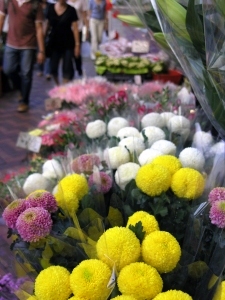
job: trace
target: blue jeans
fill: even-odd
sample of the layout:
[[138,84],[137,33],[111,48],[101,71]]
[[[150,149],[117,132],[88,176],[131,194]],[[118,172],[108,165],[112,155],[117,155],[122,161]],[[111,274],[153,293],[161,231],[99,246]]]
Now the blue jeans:
[[19,90],[22,98],[19,102],[29,105],[29,99],[32,83],[33,68],[35,60],[35,56],[36,50],[34,49],[16,49],[6,46],[4,51],[3,68],[4,73],[10,78],[15,88]]
[[72,80],[74,76],[73,60],[74,56],[73,49],[65,49],[67,50],[57,51],[59,50],[54,50],[50,58],[50,65],[51,73],[54,77],[58,77],[58,69],[60,60],[62,57],[62,75],[63,79]]
[[47,76],[48,75],[51,73],[50,66],[50,58],[46,58],[45,62],[42,64],[38,64],[38,69],[40,72],[44,72]]

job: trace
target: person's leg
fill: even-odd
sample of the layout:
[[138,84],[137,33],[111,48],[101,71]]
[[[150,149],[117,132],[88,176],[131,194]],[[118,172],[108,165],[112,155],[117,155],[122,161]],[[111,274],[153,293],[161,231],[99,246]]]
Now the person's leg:
[[77,57],[74,56],[74,58],[76,69],[80,77],[81,76],[83,75],[82,66],[82,58],[81,53],[82,37],[82,31],[80,31],[79,34],[80,51],[80,55]]
[[52,75],[54,80],[57,86],[58,84],[59,86],[58,70],[59,64],[62,54],[59,52],[53,51],[53,52],[50,58],[50,65],[51,75]]
[[104,20],[98,20],[97,31],[98,47],[99,47],[100,43],[101,45],[102,39],[104,28]]
[[73,49],[68,49],[64,51],[63,55],[62,72],[63,79],[63,83],[66,83],[72,80],[74,76],[74,72],[73,63],[74,52]]
[[50,76],[51,72],[50,63],[50,58],[46,58],[44,65],[44,70],[47,81],[48,80],[52,79],[51,78],[51,74]]
[[98,48],[98,39],[97,22],[99,20],[92,19],[91,17],[90,21],[90,25],[91,39],[91,58],[94,59],[95,59],[95,53],[97,52]]
[[13,85],[13,88],[17,89],[20,93],[21,91],[20,78],[19,74],[20,58],[19,50],[6,46],[5,47],[3,61],[3,71],[8,77]]

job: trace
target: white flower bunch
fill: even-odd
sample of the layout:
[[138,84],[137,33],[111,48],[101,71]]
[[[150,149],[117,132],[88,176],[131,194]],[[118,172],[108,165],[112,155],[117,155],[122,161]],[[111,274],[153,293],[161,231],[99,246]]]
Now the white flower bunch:
[[224,141],[220,141],[220,142],[215,143],[210,149],[209,155],[211,156],[220,155],[225,153],[225,143]]
[[160,114],[159,113],[151,112],[153,113],[149,113],[144,116],[143,117],[141,120],[141,127],[144,128],[150,126],[155,126],[161,128],[164,126],[164,122]]
[[158,150],[152,149],[150,149],[152,148],[144,150],[140,155],[139,154],[138,160],[141,166],[143,166],[143,165],[151,163],[154,159],[155,158],[164,154]]
[[23,190],[26,195],[28,195],[33,192],[37,190],[44,190],[51,191],[52,187],[52,184],[50,180],[49,180],[41,174],[39,173],[33,173],[27,177],[23,185]]
[[181,101],[181,104],[186,105],[195,105],[195,97],[193,93],[189,92],[187,88],[185,87],[183,87],[177,94],[178,99]]
[[166,155],[175,155],[176,153],[176,145],[173,143],[167,140],[159,140],[152,144],[151,149],[157,150],[161,152]]
[[189,119],[186,118],[186,117],[179,115],[172,117],[168,122],[168,128],[170,131],[170,132],[179,134],[185,138],[186,139],[190,133],[190,129],[191,125]]
[[109,121],[107,129],[108,134],[110,137],[115,136],[117,136],[118,131],[122,128],[127,127],[129,127],[129,122],[124,118],[120,117],[116,117],[114,118],[113,118]]
[[110,148],[109,148],[105,150],[104,154],[104,158],[110,168],[115,169],[116,169],[121,165],[126,163],[129,162],[130,158],[129,152],[128,152],[126,148],[118,146]]
[[149,126],[142,129],[141,133],[141,137],[145,142],[145,138],[147,138],[147,142],[149,147],[151,147],[153,143],[159,140],[163,140],[167,137],[166,136],[163,130],[155,126]]
[[199,150],[195,148],[191,147],[189,147],[182,150],[179,155],[179,159],[183,167],[192,168],[201,172],[203,170],[205,163],[205,159],[203,153]]
[[143,140],[143,139],[136,137],[128,137],[123,139],[119,142],[119,146],[124,147],[130,151],[130,153],[134,153],[135,152],[138,156],[145,148],[145,144]]
[[98,138],[104,135],[106,132],[107,127],[105,122],[101,120],[96,120],[92,122],[87,123],[86,130],[85,130],[88,137],[92,139]]
[[43,164],[42,169],[42,175],[48,179],[57,179],[59,180],[63,178],[64,174],[63,169],[60,163],[55,159],[50,159],[52,160],[48,160]]
[[129,162],[120,166],[119,166],[115,174],[115,180],[118,186],[124,191],[126,186],[133,178],[134,180],[140,167],[138,164],[131,162]]
[[198,149],[204,153],[205,154],[209,153],[210,151],[210,149],[213,144],[213,137],[211,133],[210,132],[206,132],[199,130],[200,131],[196,131],[193,137],[193,142],[192,146]]
[[171,118],[175,116],[175,114],[171,112],[162,112],[160,115],[163,121],[163,127],[167,126],[168,128],[168,123]]
[[121,141],[123,138],[130,137],[140,137],[140,133],[137,128],[133,127],[125,127],[123,128],[122,128],[118,131],[117,136]]

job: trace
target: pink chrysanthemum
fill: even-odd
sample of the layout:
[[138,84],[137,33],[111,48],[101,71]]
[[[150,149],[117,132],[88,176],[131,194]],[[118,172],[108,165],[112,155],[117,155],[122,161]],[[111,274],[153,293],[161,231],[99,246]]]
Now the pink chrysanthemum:
[[98,156],[94,154],[83,154],[74,159],[72,163],[72,169],[74,172],[79,174],[84,173],[89,173],[93,171],[93,167],[95,166],[99,166],[100,164],[100,160]]
[[219,200],[225,200],[225,188],[223,187],[217,187],[213,189],[212,189],[210,193],[209,192],[208,200],[211,205],[215,202]]
[[26,210],[26,208],[25,199],[18,199],[16,200],[15,200],[8,205],[3,212],[2,216],[6,224],[9,228],[15,229],[16,227],[16,222],[19,216],[22,212]]
[[16,225],[17,230],[23,240],[29,242],[35,242],[45,237],[50,233],[52,226],[52,221],[50,213],[48,211],[41,207],[34,207],[26,209],[23,213],[21,213],[17,220]]
[[106,193],[111,189],[112,185],[112,179],[107,173],[103,172],[98,172],[91,174],[88,180],[88,184],[90,188],[92,185],[96,185],[97,189],[102,193]]
[[28,195],[28,196],[26,199],[26,206],[27,208],[34,207],[42,207],[51,213],[55,212],[57,209],[57,203],[55,198],[50,192],[43,190],[37,190]]
[[220,228],[225,228],[225,200],[219,200],[213,203],[212,202],[212,206],[209,213],[209,216],[211,220],[211,223],[215,225]]

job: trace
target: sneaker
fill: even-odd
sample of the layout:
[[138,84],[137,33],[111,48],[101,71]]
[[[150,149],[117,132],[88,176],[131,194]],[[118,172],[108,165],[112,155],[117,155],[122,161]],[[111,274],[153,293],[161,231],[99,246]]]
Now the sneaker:
[[17,112],[23,113],[28,111],[29,110],[29,106],[26,104],[23,103],[19,104],[19,105],[17,109]]
[[49,74],[46,75],[46,80],[49,80],[47,81],[51,80],[51,75]]

